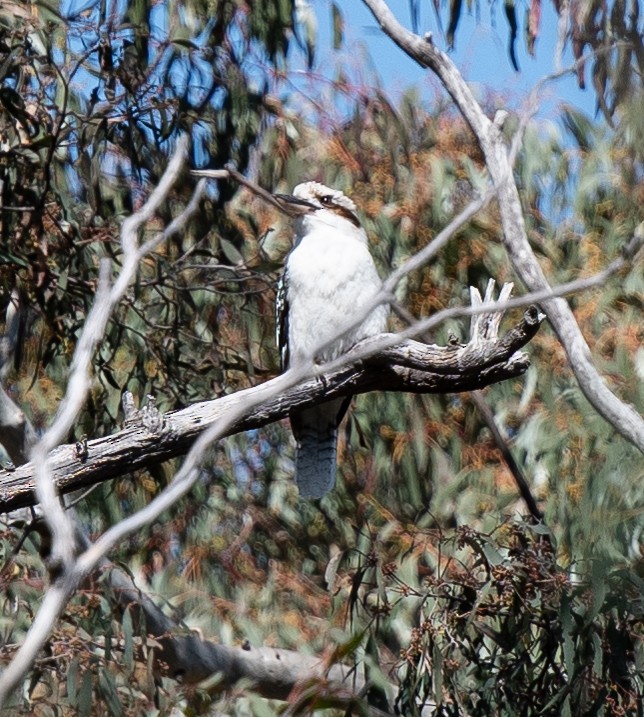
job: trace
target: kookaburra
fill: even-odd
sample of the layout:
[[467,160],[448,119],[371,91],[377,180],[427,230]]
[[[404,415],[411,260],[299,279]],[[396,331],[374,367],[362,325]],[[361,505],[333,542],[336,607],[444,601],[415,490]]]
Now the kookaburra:
[[[296,186],[292,195],[275,195],[296,211],[296,233],[294,247],[287,257],[277,299],[277,336],[283,370],[303,360],[330,361],[344,353],[361,340],[385,331],[388,311],[386,305],[379,304],[356,326],[347,330],[353,317],[358,320],[373,302],[381,287],[381,281],[369,250],[367,236],[357,216],[355,203],[340,191],[329,188],[317,182],[306,182]],[[349,397],[335,400],[291,414],[291,425],[297,442],[296,479],[301,496],[319,498],[332,489],[335,481],[337,430],[350,402]]]

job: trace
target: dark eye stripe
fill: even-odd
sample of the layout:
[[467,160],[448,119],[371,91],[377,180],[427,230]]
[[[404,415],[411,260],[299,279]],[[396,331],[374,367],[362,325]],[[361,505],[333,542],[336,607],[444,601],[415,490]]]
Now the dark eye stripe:
[[340,205],[333,204],[329,207],[337,214],[343,217],[349,221],[355,226],[359,228],[361,226],[360,222],[358,218],[354,213],[354,212]]
[[354,226],[359,227],[361,226],[360,221],[353,211],[339,203],[336,203],[334,195],[318,195],[317,199],[322,206],[335,212],[335,213],[351,222]]

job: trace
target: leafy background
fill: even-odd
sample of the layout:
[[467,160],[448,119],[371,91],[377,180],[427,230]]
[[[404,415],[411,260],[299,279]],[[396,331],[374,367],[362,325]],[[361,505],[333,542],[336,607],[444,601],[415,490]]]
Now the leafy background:
[[[362,701],[330,696],[315,682],[293,695],[286,713],[332,708],[356,715],[381,702],[384,682],[399,684],[397,709],[412,716],[429,700],[439,715],[636,714],[643,689],[642,457],[594,413],[577,387],[560,346],[546,324],[529,347],[533,366],[523,379],[492,387],[484,393],[545,514],[545,526],[532,526],[501,454],[470,396],[419,396],[375,393],[358,398],[341,435],[338,488],[318,505],[299,500],[292,482],[292,440],[285,423],[231,438],[212,448],[198,487],[157,524],[131,538],[114,556],[185,626],[225,643],[271,644],[367,663],[375,687]],[[108,256],[119,267],[118,224],[157,182],[179,131],[191,133],[193,167],[220,168],[230,163],[268,189],[285,191],[306,177],[346,190],[359,206],[382,275],[426,244],[471,198],[486,178],[480,154],[468,129],[440,96],[428,107],[412,87],[394,101],[368,67],[342,61],[342,9],[333,3],[338,70],[323,82],[316,66],[312,8],[305,4],[186,0],[163,5],[137,0],[122,4],[96,3],[77,10],[61,5],[7,3],[0,11],[0,178],[1,184],[0,315],[4,316],[12,294],[21,297],[18,349],[2,367],[3,383],[40,430],[47,424],[64,390],[67,367],[93,296],[99,259]],[[273,336],[274,285],[289,244],[289,228],[271,209],[229,181],[214,183],[195,223],[144,263],[128,298],[121,304],[96,355],[91,398],[70,440],[109,434],[120,426],[120,396],[127,387],[142,401],[151,393],[163,411],[259,383],[279,371]],[[559,125],[531,124],[515,169],[533,247],[552,284],[595,273],[615,257],[639,223],[644,199],[641,88],[622,88],[618,63],[605,57],[602,111],[595,120],[564,107]],[[206,714],[275,714],[285,707],[255,697],[244,685],[221,696],[215,688],[183,686],[153,673],[150,642],[95,576],[74,599],[14,706],[14,714]],[[616,393],[642,410],[642,272],[634,270],[570,301],[605,379]],[[466,303],[467,287],[514,280],[501,243],[498,215],[492,207],[459,233],[436,261],[406,279],[396,296],[414,317]],[[2,652],[6,660],[27,630],[46,584],[42,540],[16,515],[2,523]],[[92,535],[147,503],[174,473],[174,463],[97,486],[76,507]],[[195,183],[187,172],[158,222],[167,222],[188,199]],[[467,338],[467,324],[453,321],[427,339],[444,343],[450,333]],[[589,29],[603,28],[621,6],[587,15]],[[501,100],[490,93],[486,109],[492,113]]]

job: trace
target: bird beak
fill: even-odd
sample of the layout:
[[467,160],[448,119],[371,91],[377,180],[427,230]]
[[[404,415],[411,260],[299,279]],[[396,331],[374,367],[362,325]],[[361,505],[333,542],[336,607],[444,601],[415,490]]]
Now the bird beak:
[[293,195],[279,194],[273,194],[273,197],[284,212],[294,217],[309,213],[318,208],[316,205],[306,200]]

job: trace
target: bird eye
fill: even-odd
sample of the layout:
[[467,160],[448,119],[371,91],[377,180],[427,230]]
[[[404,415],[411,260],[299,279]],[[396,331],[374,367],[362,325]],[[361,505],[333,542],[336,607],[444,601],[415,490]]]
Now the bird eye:
[[332,195],[325,195],[321,197],[320,196],[320,200],[321,204],[327,206],[332,204],[333,200],[333,199]]

